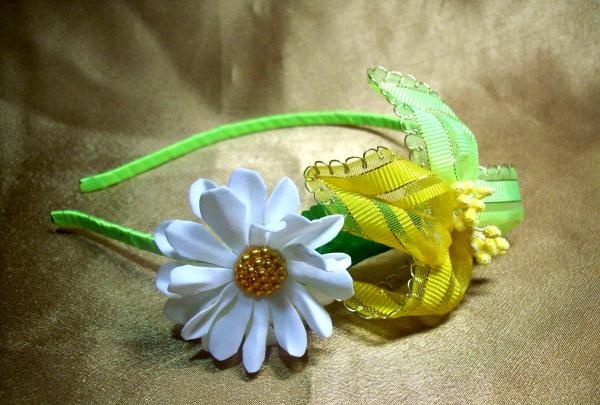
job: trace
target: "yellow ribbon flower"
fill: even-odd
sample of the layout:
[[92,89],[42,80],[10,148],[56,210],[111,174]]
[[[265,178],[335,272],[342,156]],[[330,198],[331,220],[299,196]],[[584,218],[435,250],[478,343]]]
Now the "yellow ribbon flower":
[[350,309],[368,318],[393,318],[401,316],[443,314],[452,309],[462,298],[471,276],[473,251],[468,231],[454,231],[454,218],[456,203],[455,190],[446,182],[429,171],[397,156],[391,151],[382,147],[366,152],[362,158],[349,160],[344,163],[334,161],[327,165],[318,163],[305,170],[306,186],[329,214],[342,214],[345,218],[345,230],[353,234],[403,251],[414,258],[411,281],[406,292],[394,292],[371,284],[358,281],[354,282],[355,296],[345,302]]
[[[369,84],[393,105],[401,128],[406,134],[405,143],[410,152],[410,161],[401,158],[385,148],[367,151],[362,158],[316,163],[305,171],[306,186],[327,214],[342,214],[345,218],[345,230],[353,235],[404,251],[414,259],[411,269],[411,277],[405,290],[384,289],[385,281],[377,285],[354,281],[355,296],[344,302],[348,308],[367,318],[395,318],[400,316],[445,314],[454,308],[464,295],[471,277],[473,261],[487,265],[495,255],[504,254],[510,245],[501,235],[523,220],[523,208],[515,169],[511,165],[480,167],[475,136],[431,87],[409,76],[379,68],[368,69]],[[350,246],[347,251],[360,251],[361,246]]]

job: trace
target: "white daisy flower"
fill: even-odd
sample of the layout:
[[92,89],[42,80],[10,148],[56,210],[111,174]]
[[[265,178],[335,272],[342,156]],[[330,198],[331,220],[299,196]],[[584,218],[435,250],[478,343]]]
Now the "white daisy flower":
[[173,322],[184,325],[180,334],[186,340],[202,338],[202,347],[220,361],[237,353],[243,341],[243,363],[247,371],[256,373],[264,363],[266,345],[277,343],[292,356],[300,357],[306,352],[307,336],[304,321],[320,338],[332,335],[332,320],[323,306],[335,300],[349,299],[353,294],[352,279],[347,270],[351,262],[350,257],[342,253],[319,254],[315,249],[327,243],[335,237],[343,226],[343,216],[333,215],[311,221],[296,213],[300,205],[298,189],[289,178],[283,177],[267,199],[265,183],[257,172],[238,168],[232,173],[227,186],[218,186],[210,180],[200,179],[192,184],[189,194],[191,209],[204,223],[176,220],[163,222],[155,231],[155,241],[161,252],[176,260],[161,266],[156,281],[157,288],[169,297],[163,311]]

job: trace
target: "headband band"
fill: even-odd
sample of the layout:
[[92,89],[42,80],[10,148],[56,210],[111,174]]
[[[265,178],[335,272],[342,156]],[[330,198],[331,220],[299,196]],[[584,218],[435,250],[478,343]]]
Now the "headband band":
[[[80,180],[80,191],[84,193],[98,191],[120,183],[197,150],[216,143],[246,135],[271,130],[302,126],[347,126],[358,127],[365,126],[403,131],[400,121],[387,115],[342,111],[321,112],[305,112],[267,116],[228,124],[190,136],[176,143],[117,167],[98,174],[86,177]],[[152,253],[161,254],[153,240],[153,235],[136,230],[75,210],[58,210],[51,213],[51,220],[58,228],[77,228],[87,230]]]

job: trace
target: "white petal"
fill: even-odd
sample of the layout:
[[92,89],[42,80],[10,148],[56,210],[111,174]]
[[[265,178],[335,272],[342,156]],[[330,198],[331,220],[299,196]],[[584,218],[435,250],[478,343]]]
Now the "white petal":
[[214,301],[210,301],[200,309],[198,313],[191,318],[183,327],[181,333],[181,337],[186,340],[190,340],[199,338],[205,335],[209,330],[215,319],[231,302],[240,292],[235,283],[231,283],[225,286],[219,295]]
[[329,337],[332,333],[332,322],[328,313],[303,286],[295,282],[294,282],[287,285],[285,289],[285,295],[306,321],[311,329],[320,337]]
[[156,286],[158,290],[168,297],[178,297],[179,295],[168,291],[168,286],[170,281],[170,277],[171,271],[175,268],[179,266],[179,264],[175,262],[169,262],[162,265],[159,269],[156,280]]
[[233,307],[226,313],[220,315],[210,330],[209,351],[217,360],[223,360],[228,358],[235,354],[239,349],[252,311],[253,300],[244,294],[239,294]]
[[302,243],[314,249],[324,245],[334,239],[340,232],[344,225],[344,217],[336,214],[337,215],[331,215],[312,221],[311,222],[311,232],[304,233],[298,240],[298,242]]
[[287,269],[290,277],[294,280],[304,284],[312,290],[315,290],[334,298],[343,300],[352,297],[354,293],[353,290],[352,279],[348,272],[334,260],[329,260],[327,264],[328,271],[310,265],[303,262],[293,261],[288,261]]
[[249,244],[262,246],[263,245],[268,245],[268,235],[272,232],[278,232],[286,227],[286,223],[282,221],[278,222],[275,222],[265,225],[252,224],[250,228]]
[[209,291],[177,298],[168,298],[163,309],[164,314],[172,321],[177,324],[181,324],[182,325],[189,321],[194,315],[196,315],[203,306],[209,305],[215,303],[217,297],[219,292],[217,291]]
[[251,325],[243,346],[243,364],[247,371],[251,373],[257,372],[261,367],[264,361],[267,342],[267,338],[269,326],[269,308],[266,299],[255,300],[252,316]]
[[170,220],[162,222],[155,230],[153,236],[156,245],[163,255],[173,258],[180,259],[184,259],[176,253],[173,247],[169,242],[166,237],[165,232],[168,226],[174,222],[177,222],[174,220]]
[[248,208],[248,212],[250,224],[263,224],[264,220],[264,214],[266,195],[266,186],[260,175],[255,171],[242,168],[235,169],[229,178],[228,186],[234,193]]
[[202,218],[199,204],[201,195],[206,191],[217,187],[217,184],[211,180],[202,178],[197,180],[192,184],[190,188],[188,197],[190,206],[193,212],[198,218]]
[[290,244],[301,235],[303,229],[306,229],[310,224],[310,220],[298,214],[290,214],[285,217],[283,222],[287,225],[281,230],[272,232],[269,236],[268,245],[275,249],[281,250],[288,244]]
[[314,249],[324,245],[336,237],[342,228],[344,223],[343,216],[339,215],[329,215],[319,219],[311,221],[297,214],[290,214],[282,220],[288,224],[284,231],[272,235],[269,241],[269,245],[280,249],[292,244],[302,244]]
[[208,191],[203,194],[200,200],[200,205],[204,220],[221,239],[226,244],[237,254],[241,253],[248,245],[249,231],[249,224],[247,212],[247,208],[243,202],[227,187],[222,186]]
[[214,267],[206,267],[191,265],[183,265],[175,268],[171,271],[170,277],[170,281],[168,289],[170,292],[182,295],[186,295],[211,290],[233,281],[233,270],[224,268]]
[[320,305],[325,306],[331,304],[334,300],[335,299],[325,294],[313,289],[309,286],[305,286],[307,290],[317,301]]
[[300,357],[305,353],[307,345],[307,337],[306,330],[302,321],[296,310],[288,300],[283,295],[275,294],[269,300],[269,304],[273,321],[273,325],[278,344],[291,355],[296,357]]
[[264,222],[267,224],[271,222],[280,222],[287,214],[296,213],[300,205],[299,193],[297,187],[289,177],[283,177],[274,189],[266,203]]
[[348,254],[337,252],[332,252],[334,253],[330,253],[324,254],[322,255],[326,262],[330,260],[334,260],[338,262],[340,266],[344,267],[346,269],[350,267],[351,265],[351,258]]
[[306,263],[312,266],[320,268],[326,271],[327,267],[326,262],[322,255],[314,250],[307,247],[303,245],[292,245],[285,248],[281,251],[287,260],[301,261]]
[[210,232],[207,228],[200,224],[189,221],[172,221],[165,230],[166,239],[175,250],[176,254],[187,259],[196,260],[217,265],[223,267],[233,267],[237,259],[236,255],[217,240]]
[[253,224],[250,228],[249,239],[249,245],[259,246],[263,246],[267,245],[268,237],[268,232],[261,227],[257,226]]
[[272,222],[267,224],[262,225],[254,224],[253,226],[264,230],[267,232],[271,233],[275,232],[279,232],[285,229],[287,225],[284,221],[280,221],[276,222]]

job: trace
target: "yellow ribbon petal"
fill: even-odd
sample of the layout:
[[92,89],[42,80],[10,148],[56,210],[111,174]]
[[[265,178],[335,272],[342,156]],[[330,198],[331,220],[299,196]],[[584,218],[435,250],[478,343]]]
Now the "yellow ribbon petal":
[[453,242],[443,264],[439,266],[433,266],[417,264],[413,265],[412,277],[408,281],[408,291],[391,291],[372,284],[358,281],[354,282],[355,295],[344,303],[348,309],[366,318],[395,318],[406,316],[443,315],[452,310],[461,300],[470,282],[472,271],[472,258],[468,242],[468,236],[463,233],[455,233]]
[[308,168],[305,173],[307,187],[330,214],[342,214],[345,218],[345,229],[354,234],[406,252],[420,262],[436,265],[444,264],[451,241],[450,232],[453,223],[452,216],[454,205],[454,192],[445,181],[435,176],[431,172],[397,156],[391,151],[381,147],[376,150],[367,151],[363,157],[348,160],[344,163],[334,161],[327,165],[318,163]]

